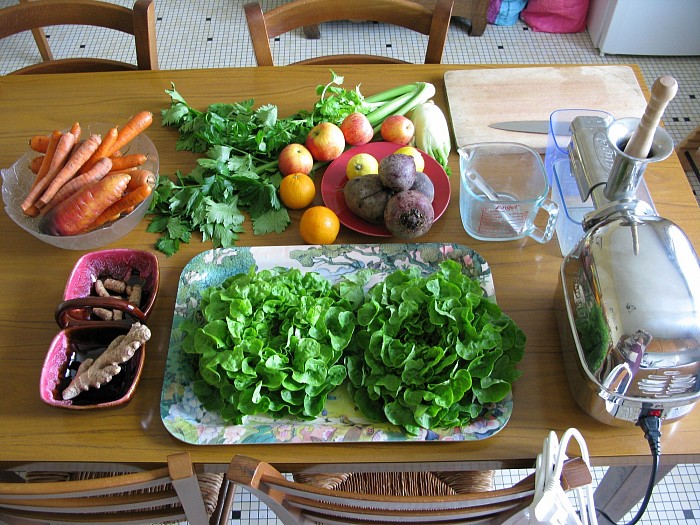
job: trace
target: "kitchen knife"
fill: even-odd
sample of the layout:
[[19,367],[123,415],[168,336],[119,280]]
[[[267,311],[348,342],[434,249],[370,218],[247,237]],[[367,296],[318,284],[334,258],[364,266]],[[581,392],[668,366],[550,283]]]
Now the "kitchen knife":
[[549,120],[522,120],[520,121],[510,121],[493,123],[489,125],[489,127],[501,130],[529,133],[548,134],[549,130]]

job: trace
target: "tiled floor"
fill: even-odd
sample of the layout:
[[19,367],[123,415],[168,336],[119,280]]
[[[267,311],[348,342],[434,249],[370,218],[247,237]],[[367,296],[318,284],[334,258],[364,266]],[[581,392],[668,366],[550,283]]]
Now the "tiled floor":
[[[590,64],[635,63],[639,65],[649,86],[660,75],[670,74],[678,80],[679,92],[666,110],[665,125],[677,144],[700,123],[700,57],[668,57],[602,56],[592,47],[588,32],[560,35],[533,32],[521,22],[509,27],[489,26],[482,37],[468,37],[465,20],[454,19],[443,59],[444,63],[528,64],[567,63]],[[156,0],[159,60],[161,69],[200,68],[255,65],[242,10],[243,0]],[[347,22],[322,25],[321,40],[307,40],[300,31],[280,37],[272,46],[276,63],[285,64],[316,54],[351,52],[351,46],[358,43],[367,52],[388,55],[416,62],[421,62],[426,40],[403,31],[372,23]],[[644,525],[677,523],[690,524],[700,523],[700,465],[680,465],[657,486],[649,508],[640,523]],[[134,61],[131,43],[123,36],[100,33],[98,39],[93,28],[80,33],[56,27],[47,29],[52,50],[57,57],[84,54]],[[28,33],[0,41],[0,75],[41,59]],[[233,518],[232,523],[271,524],[277,522],[255,498],[238,494],[235,508],[240,517]],[[497,479],[497,485],[510,484],[525,475],[527,471],[501,471]],[[700,181],[692,174],[688,175],[696,195],[700,200]],[[278,5],[283,0],[262,0],[264,10]],[[594,474],[596,485],[606,470],[596,467]],[[0,0],[0,8],[14,4],[17,0]],[[113,0],[129,6],[133,0]]]

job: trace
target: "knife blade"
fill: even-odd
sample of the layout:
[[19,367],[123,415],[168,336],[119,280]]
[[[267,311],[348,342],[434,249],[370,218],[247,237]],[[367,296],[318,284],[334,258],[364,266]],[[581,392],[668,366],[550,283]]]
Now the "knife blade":
[[489,127],[501,130],[518,132],[542,134],[548,134],[549,130],[549,120],[522,120],[520,121],[508,121],[489,124]]

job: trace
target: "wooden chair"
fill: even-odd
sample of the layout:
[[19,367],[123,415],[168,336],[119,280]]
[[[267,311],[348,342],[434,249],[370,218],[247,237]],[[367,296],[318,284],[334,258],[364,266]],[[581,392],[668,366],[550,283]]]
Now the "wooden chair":
[[[402,524],[407,522],[436,523],[451,525],[471,523],[490,524],[500,523],[531,503],[535,490],[535,479],[533,474],[509,488],[483,491],[464,491],[460,493],[441,495],[399,495],[391,488],[385,491],[393,494],[376,495],[356,490],[337,490],[320,487],[315,484],[290,481],[269,464],[244,456],[235,456],[227,472],[225,490],[232,492],[232,486],[239,484],[266,504],[285,525],[308,525],[315,523],[334,525],[368,523],[375,525]],[[590,483],[592,478],[587,465],[578,457],[565,463],[562,484],[565,489],[573,488]]]
[[[463,18],[469,21],[467,32],[471,36],[482,36],[487,26],[487,13],[489,5],[489,0],[454,0],[454,4],[452,13],[452,17],[458,17]],[[320,29],[318,25],[305,25],[303,29],[307,38],[312,39],[317,39],[321,38]],[[432,9],[437,0],[413,0]]]
[[[407,28],[429,37],[425,57],[425,63],[440,63],[448,33],[451,14],[454,0],[437,0],[434,10],[428,8],[410,0],[355,0],[343,2],[330,2],[326,0],[294,0],[264,13],[258,2],[248,3],[244,8],[256,60],[259,66],[274,66],[269,40],[282,34],[301,27],[315,25],[324,22],[343,20],[370,20]],[[349,54],[317,57],[297,62],[301,64],[404,63],[404,61],[382,56]]]
[[[41,0],[23,1],[18,4],[0,10],[0,39],[28,30],[32,31],[44,61],[12,72],[12,74],[56,73],[99,71],[118,71],[142,69],[158,69],[155,24],[155,10],[153,0],[136,0],[132,9],[111,3],[94,0]],[[53,59],[48,43],[43,32],[43,28],[54,25],[88,25],[102,27],[122,32],[134,36],[136,49],[137,65],[118,61],[98,58],[75,58]]]
[[694,171],[700,181],[700,126],[698,126],[677,146],[676,151],[682,166],[685,171]]
[[168,456],[167,467],[127,474],[93,473],[76,473],[66,482],[65,473],[38,473],[28,477],[34,481],[8,482],[0,483],[0,522],[9,524],[50,523],[54,524],[71,523],[173,523],[188,521],[190,525],[205,525],[209,523],[218,523],[222,515],[228,516],[232,499],[221,492],[223,474],[195,474],[189,454],[185,452]]

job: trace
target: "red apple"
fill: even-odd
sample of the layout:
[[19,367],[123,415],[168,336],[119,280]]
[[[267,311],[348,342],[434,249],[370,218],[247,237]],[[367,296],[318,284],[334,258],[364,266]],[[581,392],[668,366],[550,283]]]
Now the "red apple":
[[339,126],[345,138],[346,143],[352,146],[357,146],[366,144],[373,138],[374,134],[373,128],[367,116],[361,113],[355,112],[348,115]]
[[279,171],[284,175],[295,173],[303,173],[308,175],[311,171],[313,167],[314,160],[311,153],[304,145],[296,143],[292,143],[283,148],[278,157],[278,163]]
[[380,134],[385,141],[391,142],[402,145],[408,144],[413,137],[415,129],[411,120],[403,115],[393,115],[386,118],[383,122],[380,129]]
[[318,161],[330,161],[335,159],[343,153],[345,146],[345,139],[343,133],[336,124],[329,122],[322,122],[313,127],[309,132],[305,141],[305,145],[311,153],[314,159]]

